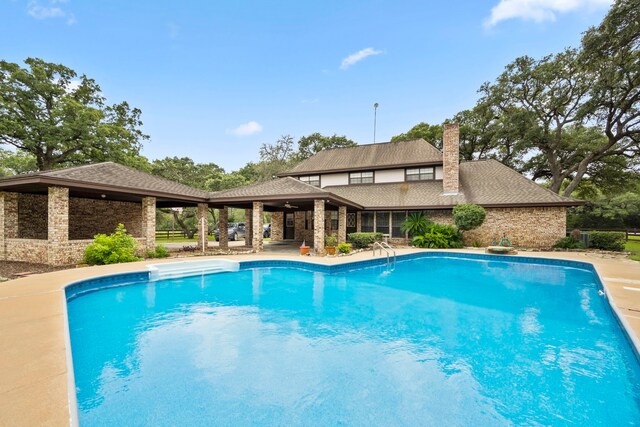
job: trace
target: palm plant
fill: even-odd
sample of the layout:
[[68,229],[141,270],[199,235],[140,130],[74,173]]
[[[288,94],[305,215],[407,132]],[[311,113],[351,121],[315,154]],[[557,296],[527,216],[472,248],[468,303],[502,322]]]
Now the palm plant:
[[429,226],[433,222],[422,212],[414,212],[409,214],[406,220],[402,223],[401,228],[401,233],[406,233],[410,236],[416,236],[423,235],[427,230]]

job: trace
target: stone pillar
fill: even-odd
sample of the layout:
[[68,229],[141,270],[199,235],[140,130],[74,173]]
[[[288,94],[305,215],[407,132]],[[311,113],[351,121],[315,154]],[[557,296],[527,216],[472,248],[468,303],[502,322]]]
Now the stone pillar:
[[325,214],[325,200],[314,200],[314,249],[315,253],[320,254],[324,253],[325,241],[325,220],[324,222]]
[[346,242],[347,238],[347,206],[339,206],[338,215],[338,242],[341,243]]
[[53,265],[63,265],[71,262],[68,258],[66,253],[69,231],[69,189],[62,187],[49,187],[48,192],[48,264]]
[[142,237],[144,241],[145,250],[155,250],[156,215],[156,197],[144,197],[142,200],[142,210],[141,223]]
[[203,235],[204,237],[204,250],[206,251],[208,244],[208,232],[209,228],[208,223],[208,204],[204,203],[198,203],[197,208],[197,213],[196,217],[198,234],[197,235],[197,249],[202,252],[203,248]]
[[219,209],[219,248],[226,249],[228,248],[228,207],[224,206],[226,207]]
[[361,216],[361,211],[357,211],[356,214],[356,232],[361,232],[362,219]]
[[263,202],[253,202],[253,235],[252,246],[255,251],[258,252],[263,250]]
[[[307,211],[294,211],[294,240],[299,241],[303,241],[305,234],[305,227]],[[308,246],[311,242],[306,242]]]
[[18,220],[19,212],[18,201],[19,193],[7,192],[4,195],[4,226],[5,238],[18,238],[19,236]]
[[459,124],[445,124],[443,132],[443,194],[453,195],[458,194],[459,188]]
[[250,246],[252,245],[253,235],[253,219],[252,210],[250,209],[245,209],[245,246]]
[[284,240],[284,212],[273,212],[271,218],[271,241],[280,241]]

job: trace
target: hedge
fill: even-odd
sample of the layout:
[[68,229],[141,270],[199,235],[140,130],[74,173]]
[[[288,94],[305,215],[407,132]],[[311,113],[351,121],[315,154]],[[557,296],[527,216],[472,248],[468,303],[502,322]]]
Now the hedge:
[[589,234],[589,247],[605,250],[614,251],[625,251],[626,235],[624,232],[616,232],[594,231]]
[[357,232],[348,234],[347,239],[352,245],[355,249],[359,249],[366,248],[373,244],[374,242],[383,240],[383,233],[371,232]]

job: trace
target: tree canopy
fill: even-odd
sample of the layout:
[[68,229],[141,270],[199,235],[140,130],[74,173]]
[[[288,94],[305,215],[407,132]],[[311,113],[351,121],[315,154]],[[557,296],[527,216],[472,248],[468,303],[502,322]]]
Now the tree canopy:
[[139,154],[142,142],[149,137],[141,132],[141,111],[125,102],[108,106],[97,83],[85,75],[79,76],[74,70],[59,64],[49,63],[37,58],[29,58],[25,61],[26,69],[12,62],[0,61],[0,143],[10,145],[34,156],[38,170],[48,170],[56,167],[110,160],[126,163]]

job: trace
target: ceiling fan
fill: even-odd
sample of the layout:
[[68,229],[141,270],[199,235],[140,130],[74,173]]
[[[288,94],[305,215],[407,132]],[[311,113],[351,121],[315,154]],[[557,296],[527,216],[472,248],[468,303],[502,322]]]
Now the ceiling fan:
[[289,201],[285,202],[284,207],[288,209],[296,209],[299,207],[297,206],[292,205],[288,202]]

